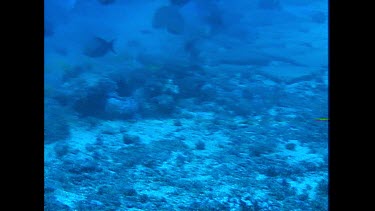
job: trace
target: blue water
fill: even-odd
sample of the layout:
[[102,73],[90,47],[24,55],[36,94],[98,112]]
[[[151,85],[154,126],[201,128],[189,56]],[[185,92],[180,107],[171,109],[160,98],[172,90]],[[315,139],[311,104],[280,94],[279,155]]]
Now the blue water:
[[44,32],[45,52],[45,189],[45,210],[268,210],[328,210],[328,2],[323,0],[102,0],[45,0],[45,28]]

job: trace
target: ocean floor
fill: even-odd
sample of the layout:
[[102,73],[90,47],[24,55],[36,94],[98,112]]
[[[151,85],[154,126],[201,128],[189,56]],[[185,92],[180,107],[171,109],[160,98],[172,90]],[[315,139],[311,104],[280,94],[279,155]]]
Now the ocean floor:
[[71,137],[67,140],[45,146],[45,192],[48,203],[46,210],[219,210],[326,210],[328,193],[328,169],[327,132],[328,122],[306,119],[295,115],[297,108],[273,107],[267,113],[249,118],[239,117],[219,117],[212,112],[195,112],[184,110],[175,118],[140,120],[97,120],[88,118],[75,121],[71,128]]

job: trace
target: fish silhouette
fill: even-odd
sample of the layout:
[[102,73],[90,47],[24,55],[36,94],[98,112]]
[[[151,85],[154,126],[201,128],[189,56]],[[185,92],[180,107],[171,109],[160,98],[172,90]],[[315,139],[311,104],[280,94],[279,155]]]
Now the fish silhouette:
[[169,33],[173,34],[178,35],[183,33],[184,29],[185,22],[177,7],[171,6],[163,6],[156,10],[156,11],[153,18],[152,23],[153,28],[158,29],[166,29]]
[[95,37],[87,43],[84,48],[84,54],[89,57],[101,57],[105,55],[110,51],[111,51],[116,54],[116,53],[113,48],[113,44],[114,40],[108,41],[105,40],[99,37]]

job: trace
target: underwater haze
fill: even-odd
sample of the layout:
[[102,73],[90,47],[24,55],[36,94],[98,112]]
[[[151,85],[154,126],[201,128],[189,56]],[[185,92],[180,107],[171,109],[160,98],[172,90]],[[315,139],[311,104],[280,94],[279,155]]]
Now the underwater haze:
[[328,100],[328,0],[45,0],[44,26],[44,210],[124,210],[128,211],[149,210],[194,210],[201,211],[216,210],[233,211],[258,210],[313,211],[328,210],[328,131],[329,123]]

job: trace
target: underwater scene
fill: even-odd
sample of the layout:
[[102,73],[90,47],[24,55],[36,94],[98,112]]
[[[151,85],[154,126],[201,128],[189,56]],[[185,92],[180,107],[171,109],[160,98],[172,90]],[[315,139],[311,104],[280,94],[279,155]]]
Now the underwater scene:
[[44,0],[44,211],[73,210],[92,210],[137,211],[142,210],[251,211],[265,210],[308,211],[328,210],[328,164],[329,126],[328,97],[329,81],[328,58],[328,0]]

